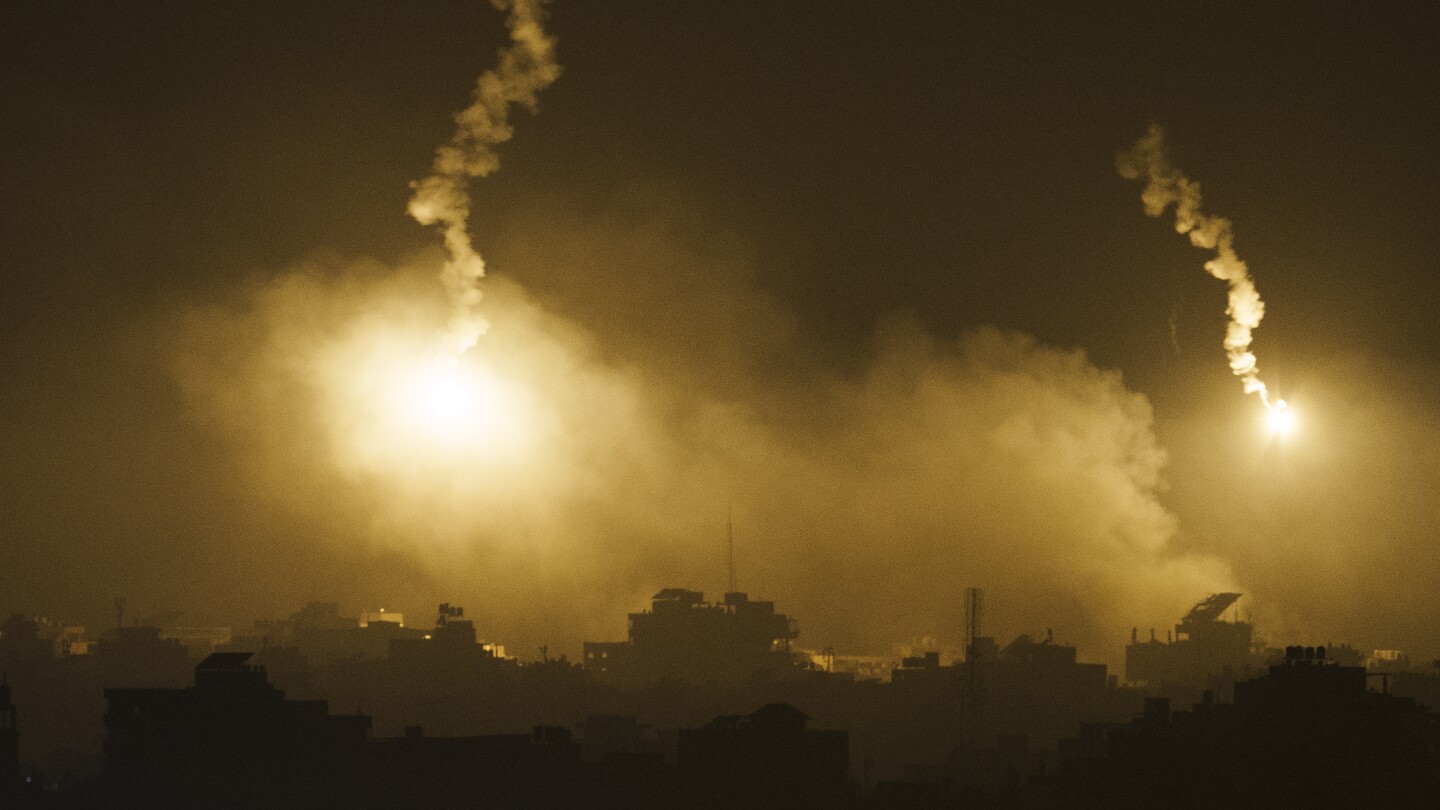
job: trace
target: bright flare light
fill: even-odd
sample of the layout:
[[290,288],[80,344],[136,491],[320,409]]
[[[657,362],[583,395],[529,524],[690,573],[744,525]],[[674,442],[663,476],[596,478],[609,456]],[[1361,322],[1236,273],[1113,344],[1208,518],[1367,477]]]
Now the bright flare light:
[[521,392],[488,369],[473,363],[461,363],[456,358],[443,357],[424,362],[395,374],[390,384],[389,421],[400,443],[419,440],[450,450],[492,456],[496,453],[516,449],[526,431]]
[[433,328],[408,322],[409,312],[358,322],[349,333],[318,350],[305,366],[315,377],[317,427],[325,430],[336,453],[336,465],[347,471],[388,476],[407,483],[452,484],[482,473],[496,479],[503,474],[521,480],[548,462],[548,436],[553,435],[554,411],[535,388],[538,379],[530,354],[521,363],[517,347],[499,340],[458,356],[438,347]]
[[1290,410],[1285,400],[1279,400],[1268,411],[1266,417],[1266,424],[1269,431],[1273,436],[1285,437],[1294,433],[1297,428],[1297,420],[1294,412]]
[[415,395],[419,405],[427,419],[441,426],[454,426],[462,423],[473,404],[474,397],[466,380],[462,379],[455,368],[445,368],[438,364],[436,368],[417,379]]

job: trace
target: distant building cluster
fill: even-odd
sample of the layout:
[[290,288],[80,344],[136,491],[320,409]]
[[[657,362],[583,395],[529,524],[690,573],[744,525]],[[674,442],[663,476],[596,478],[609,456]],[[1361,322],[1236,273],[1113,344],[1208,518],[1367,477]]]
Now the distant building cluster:
[[543,651],[540,661],[522,662],[485,637],[460,605],[440,604],[432,623],[410,627],[402,614],[377,609],[344,616],[336,603],[314,602],[286,619],[258,621],[252,632],[125,620],[119,600],[115,626],[100,633],[36,617],[13,616],[0,626],[0,806],[71,807],[1209,807],[1280,806],[1305,791],[1308,806],[1399,806],[1440,779],[1440,721],[1427,707],[1440,705],[1440,670],[1413,666],[1403,653],[1330,644],[1268,648],[1233,610],[1238,593],[1204,598],[1164,636],[1132,630],[1123,677],[1082,657],[1048,630],[1001,643],[982,632],[980,591],[968,591],[963,646],[944,651],[935,639],[910,644],[895,658],[799,649],[797,623],[773,604],[734,590],[712,603],[699,591],[667,587],[630,618],[625,641],[585,642],[579,662]]
[[583,650],[584,667],[605,682],[631,686],[666,680],[698,684],[726,683],[735,684],[759,677],[787,677],[799,671],[789,645],[797,635],[788,616],[776,613],[773,601],[751,601],[744,592],[729,592],[718,605],[705,602],[702,593],[672,587],[654,595],[650,611],[629,614],[629,638],[622,642],[585,642]]

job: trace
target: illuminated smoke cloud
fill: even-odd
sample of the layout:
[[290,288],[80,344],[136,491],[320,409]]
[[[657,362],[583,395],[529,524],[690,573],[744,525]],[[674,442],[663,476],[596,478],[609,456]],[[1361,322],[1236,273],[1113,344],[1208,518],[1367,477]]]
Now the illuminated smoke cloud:
[[[1206,270],[1228,284],[1228,323],[1224,344],[1232,371],[1243,380],[1245,393],[1258,393],[1267,408],[1272,407],[1266,386],[1259,378],[1256,355],[1250,350],[1253,330],[1259,326],[1264,315],[1264,306],[1245,263],[1234,251],[1232,224],[1227,218],[1202,214],[1200,186],[1170,164],[1165,151],[1164,129],[1153,125],[1130,150],[1118,154],[1116,162],[1118,172],[1127,179],[1147,181],[1142,197],[1147,216],[1160,217],[1171,204],[1175,205],[1175,225],[1177,232],[1188,235],[1193,246],[1215,251],[1215,256],[1205,263]],[[1284,407],[1283,402],[1276,402],[1274,407]]]
[[488,176],[500,167],[496,147],[512,138],[514,130],[509,121],[511,105],[521,105],[533,113],[538,109],[537,95],[559,77],[561,69],[554,59],[555,40],[543,30],[544,0],[491,0],[496,8],[509,11],[507,23],[512,44],[500,51],[498,66],[478,78],[471,105],[454,115],[457,126],[450,140],[437,149],[431,175],[412,184],[414,193],[407,207],[411,216],[423,225],[439,225],[449,257],[442,270],[442,280],[454,307],[445,349],[456,356],[474,345],[487,326],[476,310],[482,297],[478,282],[485,274],[485,261],[474,248],[467,226],[470,210],[469,179]]
[[[472,429],[418,434],[390,408],[396,377],[432,340],[431,327],[448,306],[432,281],[438,249],[397,265],[319,257],[215,306],[188,312],[160,329],[191,412],[226,442],[262,512],[280,544],[300,535],[325,547],[318,558],[350,561],[379,556],[402,564],[355,578],[389,601],[451,595],[484,614],[490,631],[523,649],[624,636],[623,617],[664,586],[723,589],[725,513],[733,505],[742,588],[777,599],[800,620],[805,642],[879,653],[914,635],[946,636],[956,631],[964,584],[979,583],[1003,609],[997,635],[1052,626],[1089,655],[1117,662],[1122,634],[1138,617],[1174,617],[1205,593],[1240,589],[1222,559],[1188,549],[1177,519],[1161,501],[1166,453],[1155,437],[1149,400],[1077,351],[1051,348],[1025,336],[985,328],[953,340],[936,338],[903,316],[885,321],[861,367],[844,376],[796,343],[786,311],[753,283],[738,246],[692,243],[665,227],[620,228],[639,213],[598,216],[541,205],[503,213],[516,223],[497,232],[497,247],[535,278],[549,265],[568,288],[546,287],[546,295],[590,304],[584,324],[552,310],[503,273],[486,279],[486,309],[502,323],[463,364],[506,385]],[[799,387],[757,376],[772,358],[789,354]],[[269,534],[246,535],[225,516],[215,520],[237,548],[272,542]],[[654,280],[680,277],[693,295],[653,298]],[[317,593],[308,575],[279,571],[286,593]],[[636,320],[614,302],[646,301],[656,317]],[[742,315],[753,328],[737,341],[733,325]],[[524,234],[526,250],[516,250],[505,234]],[[697,219],[678,204],[667,215]]]

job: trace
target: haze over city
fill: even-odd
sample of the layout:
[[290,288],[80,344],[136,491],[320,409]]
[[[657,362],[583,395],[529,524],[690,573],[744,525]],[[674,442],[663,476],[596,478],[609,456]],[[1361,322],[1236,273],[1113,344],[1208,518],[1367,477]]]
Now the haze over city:
[[[1437,465],[1436,82],[1424,9],[1292,4],[1090,8],[729,3],[679,11],[639,2],[550,5],[555,65],[533,111],[514,107],[495,173],[469,179],[468,233],[488,267],[473,314],[486,324],[462,359],[473,386],[456,412],[423,369],[456,321],[441,238],[406,208],[507,36],[502,15],[483,2],[417,4],[7,6],[3,14],[3,274],[0,591],[6,609],[104,625],[119,594],[140,617],[180,610],[190,625],[238,625],[321,601],[425,615],[448,599],[524,659],[624,634],[624,617],[666,586],[725,591],[729,521],[740,589],[779,601],[809,646],[879,654],[924,636],[962,644],[965,587],[985,588],[997,637],[1049,628],[1094,659],[1118,665],[1132,627],[1166,626],[1208,593],[1243,592],[1240,612],[1272,643],[1299,636],[1436,657]],[[1115,161],[1154,125],[1164,128],[1168,160],[1200,185],[1206,214],[1225,217],[1266,309],[1253,343],[1266,384],[1298,414],[1294,433],[1277,437],[1225,357],[1227,289],[1166,215],[1153,219]]]

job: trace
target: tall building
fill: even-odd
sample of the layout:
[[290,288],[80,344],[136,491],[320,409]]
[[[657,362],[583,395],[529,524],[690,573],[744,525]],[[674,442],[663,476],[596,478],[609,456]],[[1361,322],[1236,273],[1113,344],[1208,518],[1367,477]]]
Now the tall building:
[[739,684],[758,678],[783,676],[796,670],[789,643],[798,635],[787,616],[776,612],[773,601],[750,601],[746,593],[728,592],[720,603],[707,603],[702,592],[669,587],[654,595],[650,611],[630,614],[627,642],[586,642],[584,646],[584,667],[609,683],[635,686],[665,681],[705,684]]

